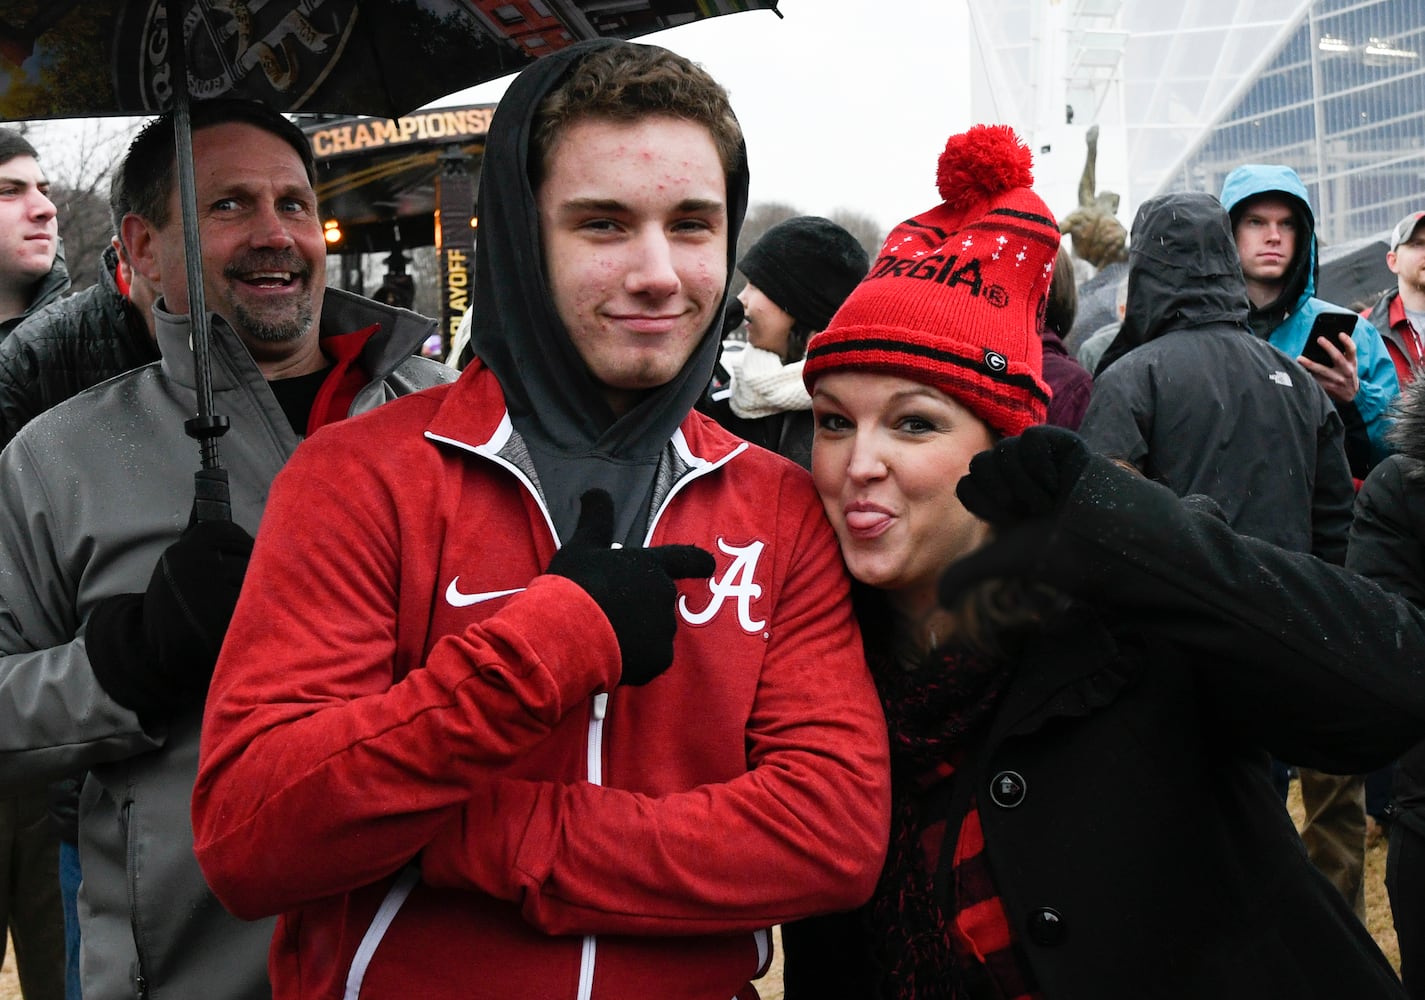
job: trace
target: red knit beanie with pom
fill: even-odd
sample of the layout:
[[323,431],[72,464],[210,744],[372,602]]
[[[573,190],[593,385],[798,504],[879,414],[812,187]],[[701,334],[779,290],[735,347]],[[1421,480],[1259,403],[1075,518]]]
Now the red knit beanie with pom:
[[803,379],[809,391],[819,376],[837,370],[876,371],[933,385],[973,412],[993,430],[1008,437],[1044,420],[1050,393],[1042,373],[1041,326],[1060,236],[1058,225],[1043,201],[1032,191],[1031,154],[1009,127],[980,125],[950,138],[939,160],[937,183],[943,203],[895,227],[870,271],[808,347]]

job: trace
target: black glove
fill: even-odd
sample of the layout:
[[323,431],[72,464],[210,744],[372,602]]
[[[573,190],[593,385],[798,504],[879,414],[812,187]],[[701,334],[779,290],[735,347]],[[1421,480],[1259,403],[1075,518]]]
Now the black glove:
[[614,521],[612,499],[606,491],[595,488],[582,494],[580,516],[573,536],[553,557],[546,572],[570,579],[586,591],[601,608],[617,636],[622,660],[622,684],[639,685],[647,683],[671,666],[676,622],[676,579],[709,578],[716,569],[712,554],[692,545],[667,545],[650,548],[611,548]]
[[241,527],[229,521],[192,522],[160,557],[145,593],[118,595],[99,602],[89,616],[85,639],[90,663],[100,685],[114,700],[137,713],[146,724],[165,720],[203,700],[239,594],[254,539]]
[[953,608],[964,591],[989,578],[1032,578],[1048,547],[1055,526],[1055,516],[1074,489],[1092,453],[1076,434],[1058,427],[1041,425],[1028,428],[1019,436],[1005,439],[970,460],[969,473],[957,484],[957,495],[968,511],[993,526],[993,536],[982,548],[957,560],[943,573],[939,585],[940,603]]

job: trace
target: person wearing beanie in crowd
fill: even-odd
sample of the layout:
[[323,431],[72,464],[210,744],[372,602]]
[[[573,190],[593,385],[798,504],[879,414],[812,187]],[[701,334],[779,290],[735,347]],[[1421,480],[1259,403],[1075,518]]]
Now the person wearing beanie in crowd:
[[1061,245],[1056,255],[1041,333],[1043,353],[1043,377],[1052,392],[1045,422],[1077,431],[1090,404],[1093,387],[1093,377],[1085,367],[1069,355],[1063,339],[1074,324],[1078,301],[1073,262],[1066,248]]
[[811,403],[802,381],[802,363],[808,338],[825,327],[838,306],[867,272],[869,261],[866,251],[846,229],[828,219],[801,215],[772,226],[745,254],[737,266],[748,280],[737,299],[746,322],[747,346],[736,353],[724,352],[723,362],[729,376],[726,386],[715,385],[703,410],[738,436],[809,467],[812,441]]
[[816,422],[812,474],[854,580],[867,653],[886,715],[893,758],[890,847],[876,892],[865,908],[784,927],[786,998],[1134,998],[1398,998],[1399,982],[1365,929],[1306,858],[1269,782],[1268,750],[1347,770],[1384,761],[1425,728],[1425,695],[1405,665],[1425,653],[1425,614],[1337,566],[1236,534],[1217,513],[1091,451],[1074,432],[1041,424],[1048,400],[1038,337],[1059,238],[1053,217],[1031,189],[1030,154],[1007,126],[978,126],[950,139],[938,165],[941,203],[895,228],[869,274],[809,347],[804,373]]

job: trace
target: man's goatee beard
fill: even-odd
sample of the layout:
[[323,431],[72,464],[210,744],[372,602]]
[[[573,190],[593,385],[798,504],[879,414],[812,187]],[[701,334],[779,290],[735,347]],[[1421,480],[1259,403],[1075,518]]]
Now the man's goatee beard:
[[239,304],[234,306],[236,325],[247,332],[254,340],[264,343],[280,344],[298,340],[310,330],[313,322],[313,310],[311,302],[304,297],[294,305],[294,314],[287,318],[269,318],[256,315]]

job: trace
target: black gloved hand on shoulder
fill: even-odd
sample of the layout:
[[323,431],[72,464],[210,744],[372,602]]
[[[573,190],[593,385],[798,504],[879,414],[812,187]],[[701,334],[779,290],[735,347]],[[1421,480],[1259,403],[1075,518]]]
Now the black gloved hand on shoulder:
[[1047,424],[1029,427],[1020,436],[1003,439],[971,460],[968,474],[959,481],[956,493],[967,511],[991,525],[995,534],[984,546],[951,564],[941,577],[939,591],[941,605],[953,607],[966,590],[985,580],[999,578],[1034,578],[1048,548],[1056,523],[1056,519],[1093,455],[1082,439],[1070,431]]
[[242,527],[227,521],[192,522],[159,558],[145,593],[117,595],[98,602],[87,620],[86,643],[89,661],[99,683],[114,700],[138,714],[146,724],[165,720],[203,701],[242,584],[254,540]]
[[1067,500],[1092,455],[1083,439],[1071,431],[1051,425],[1036,425],[1028,428],[1019,436],[1003,439],[971,460],[968,475],[957,484],[957,495],[970,513],[998,528],[1053,514]]
[[614,520],[612,499],[605,490],[595,489],[582,494],[580,516],[573,536],[552,558],[546,572],[568,578],[585,590],[605,614],[617,637],[623,664],[621,683],[628,685],[644,685],[671,666],[676,625],[676,579],[709,578],[716,568],[713,556],[701,547],[689,545],[667,545],[648,548],[611,548]]

